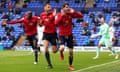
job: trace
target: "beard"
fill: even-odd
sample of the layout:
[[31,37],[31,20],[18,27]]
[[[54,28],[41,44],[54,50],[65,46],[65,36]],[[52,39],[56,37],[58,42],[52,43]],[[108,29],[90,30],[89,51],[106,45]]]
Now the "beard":
[[32,15],[31,15],[27,17],[29,18],[27,19],[31,20],[32,19]]

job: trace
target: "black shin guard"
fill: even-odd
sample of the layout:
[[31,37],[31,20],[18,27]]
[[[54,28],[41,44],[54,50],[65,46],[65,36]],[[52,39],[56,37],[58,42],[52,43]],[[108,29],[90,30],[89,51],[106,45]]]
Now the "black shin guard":
[[38,49],[34,49],[34,54],[35,52],[34,56],[35,54],[35,62],[38,62]]
[[72,65],[73,60],[73,56],[69,56],[69,65]]
[[40,47],[38,47],[38,52],[41,52]]
[[50,57],[49,52],[45,52],[45,55],[48,65],[51,65]]

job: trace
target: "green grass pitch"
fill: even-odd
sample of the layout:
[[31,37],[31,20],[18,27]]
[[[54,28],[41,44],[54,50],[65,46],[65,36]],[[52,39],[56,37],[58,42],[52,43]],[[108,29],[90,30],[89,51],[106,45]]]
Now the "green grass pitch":
[[[55,54],[51,53],[51,60],[54,68],[52,69],[48,69],[46,68],[47,64],[45,59],[43,51],[39,56],[39,64],[35,65],[33,63],[34,59],[33,54],[28,51],[0,51],[0,72],[71,72],[73,71],[69,71],[68,68],[68,52],[63,53],[65,54],[65,60],[63,61],[61,61],[59,57],[59,53]],[[78,72],[80,72],[78,71],[83,72],[120,72],[120,63],[119,59],[117,60],[114,59],[114,57],[109,57],[108,54],[110,53],[106,52],[101,52],[101,54],[100,59],[94,60],[91,58],[95,56],[95,52],[74,52],[74,60],[73,65],[75,69],[75,71],[72,72]],[[82,69],[97,65],[103,64],[111,62],[113,62],[114,61],[118,61],[116,62],[111,64],[107,64],[103,66],[92,68],[81,71],[80,71]]]

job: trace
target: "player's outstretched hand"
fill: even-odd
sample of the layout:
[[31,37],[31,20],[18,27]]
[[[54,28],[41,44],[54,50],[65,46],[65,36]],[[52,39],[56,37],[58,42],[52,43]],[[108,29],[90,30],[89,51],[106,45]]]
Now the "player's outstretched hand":
[[96,37],[94,33],[93,35],[92,33],[91,38],[95,38]]
[[8,24],[4,21],[0,24],[4,24],[2,25]]
[[74,11],[74,9],[70,8],[70,13],[73,13]]

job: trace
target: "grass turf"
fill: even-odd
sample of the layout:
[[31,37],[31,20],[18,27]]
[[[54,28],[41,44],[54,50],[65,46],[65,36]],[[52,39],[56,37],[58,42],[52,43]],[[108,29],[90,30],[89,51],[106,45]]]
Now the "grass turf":
[[[71,72],[68,69],[68,52],[63,53],[65,54],[65,60],[63,61],[61,61],[59,57],[59,53],[55,54],[51,53],[51,60],[54,68],[53,69],[49,69],[45,68],[47,67],[46,59],[45,61],[44,53],[40,54],[39,59],[39,63],[38,65],[34,65],[33,62],[34,62],[34,58],[33,54],[27,51],[1,51],[0,54],[0,72]],[[100,58],[101,59],[94,60],[91,58],[95,56],[95,52],[75,52],[74,55],[74,60],[73,65],[75,68],[75,70],[78,70],[92,66],[106,63],[110,62],[115,61],[114,57],[109,57],[108,55],[109,53],[102,52]],[[120,72],[120,62],[116,63],[113,64],[109,65],[108,65],[101,67],[99,67],[83,71],[84,72]]]

